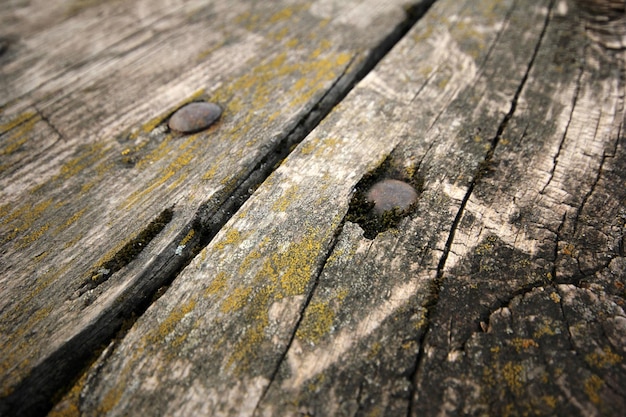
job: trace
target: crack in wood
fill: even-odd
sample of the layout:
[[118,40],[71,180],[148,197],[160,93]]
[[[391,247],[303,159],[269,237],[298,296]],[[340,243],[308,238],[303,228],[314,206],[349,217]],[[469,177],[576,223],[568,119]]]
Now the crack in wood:
[[39,115],[42,121],[44,121],[53,132],[58,135],[59,139],[60,139],[65,142],[67,142],[66,138],[57,128],[51,121],[37,106],[33,105],[33,107],[38,115]]
[[[548,180],[539,193],[540,194],[545,194],[546,190],[550,185],[553,179],[558,163],[559,157],[561,156],[574,114],[579,97],[584,69],[585,65],[584,58],[588,45],[587,41],[583,48],[582,57],[582,61],[579,66],[579,70],[572,99],[571,110],[556,153],[553,159],[553,163]],[[600,120],[598,117],[598,124]]]
[[104,262],[91,272],[86,280],[74,294],[74,298],[77,298],[100,285],[109,279],[115,273],[125,267],[137,257],[149,244],[170,222],[173,216],[173,207],[164,210],[144,228],[141,232],[131,239],[118,251],[108,260]]
[[291,333],[288,341],[278,360],[275,368],[269,379],[269,381],[259,398],[252,414],[256,414],[259,406],[263,401],[274,382],[282,365],[285,361],[288,353],[292,346],[304,317],[307,309],[311,303],[311,301],[316,293],[316,289],[319,284],[321,276],[328,261],[334,250],[342,231],[347,217],[345,215],[340,224],[335,231],[331,241],[323,257],[315,274],[315,279],[299,313],[299,316]]

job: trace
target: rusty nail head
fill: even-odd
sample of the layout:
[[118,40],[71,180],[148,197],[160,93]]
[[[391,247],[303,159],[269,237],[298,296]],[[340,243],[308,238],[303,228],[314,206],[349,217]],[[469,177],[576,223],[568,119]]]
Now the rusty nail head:
[[414,187],[407,183],[399,180],[391,179],[385,179],[373,185],[366,194],[366,200],[374,204],[373,210],[376,214],[381,215],[392,210],[397,209],[401,212],[405,212],[413,204],[417,201],[418,194]]
[[206,102],[192,102],[178,109],[170,118],[168,123],[169,129],[182,133],[194,133],[205,129],[211,126],[214,122],[218,120],[222,113],[222,109],[217,104]]

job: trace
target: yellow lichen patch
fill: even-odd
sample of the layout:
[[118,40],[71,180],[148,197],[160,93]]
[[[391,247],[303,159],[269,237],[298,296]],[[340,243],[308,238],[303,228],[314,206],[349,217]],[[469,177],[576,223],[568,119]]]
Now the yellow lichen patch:
[[224,290],[226,288],[226,284],[228,280],[228,277],[226,273],[221,270],[213,279],[209,285],[206,289],[204,293],[204,297],[215,296],[221,294]]
[[285,191],[282,194],[272,205],[272,211],[277,212],[285,212],[288,207],[298,194],[300,188],[296,185],[292,185]]
[[518,338],[514,338],[511,342],[511,343],[515,348],[517,352],[517,353],[521,353],[521,351],[539,347],[538,343],[531,339]]
[[254,261],[262,257],[261,253],[256,250],[252,250],[246,257],[240,265],[239,269],[239,273],[241,274],[245,274],[250,268],[250,267]]
[[[177,180],[185,179],[179,172],[183,169],[193,160],[197,153],[195,151],[199,144],[195,144],[184,152],[178,155],[175,160],[170,163],[165,169],[161,170],[160,175],[152,181],[150,185],[141,190],[138,190],[133,193],[123,202],[121,207],[124,209],[128,209],[134,205],[140,200],[154,191],[163,185],[169,180],[176,175],[181,175]],[[190,145],[193,141],[188,141],[183,145]],[[181,145],[182,149],[186,148]]]
[[233,227],[226,232],[225,236],[221,238],[218,242],[214,244],[213,249],[222,251],[226,246],[239,244],[250,234],[246,232],[245,236],[238,230]]
[[285,44],[288,48],[296,48],[299,44],[299,40],[296,38],[291,38],[293,39],[289,39]]
[[576,253],[576,250],[573,244],[568,244],[564,246],[561,251],[564,255],[572,257],[574,257]]
[[367,413],[366,417],[381,417],[385,416],[386,411],[387,411],[384,405],[380,404],[375,404],[377,405],[373,405],[369,412]]
[[143,170],[155,163],[159,161],[164,159],[174,151],[172,144],[172,138],[169,134],[161,141],[157,147],[153,149],[146,155],[138,161],[134,168],[138,170]]
[[181,306],[174,309],[162,323],[160,323],[158,327],[147,335],[146,340],[151,343],[161,343],[167,336],[173,332],[182,319],[194,309],[196,305],[196,300],[192,298]]
[[74,384],[69,392],[63,396],[63,397],[55,406],[50,413],[48,413],[47,417],[80,417],[81,413],[79,409],[80,394],[85,386],[89,374],[86,372],[81,375],[79,380]]
[[249,323],[249,327],[246,327],[243,333],[235,343],[233,351],[228,360],[228,366],[236,365],[236,372],[243,372],[249,368],[250,364],[256,360],[258,353],[264,351],[262,345],[266,340],[265,331],[269,322],[269,307],[275,295],[275,288],[271,284],[260,288],[253,294],[242,313],[244,318],[242,322]]
[[248,366],[255,361],[260,350],[259,349],[265,338],[264,331],[266,327],[266,323],[260,322],[255,322],[243,335],[241,339],[236,342],[232,354],[227,362],[228,366],[235,366],[238,372],[243,372],[250,367]]
[[[249,296],[246,289],[242,287],[240,296],[235,297],[234,303],[229,303],[229,310],[233,306],[238,307],[237,314],[242,314],[245,322],[250,324],[236,343],[233,352],[228,361],[229,366],[236,364],[237,370],[241,371],[247,368],[255,359],[258,353],[263,350],[262,343],[271,341],[264,334],[269,322],[269,310],[272,303],[285,297],[302,294],[310,281],[314,276],[314,266],[321,250],[322,240],[325,235],[319,230],[308,227],[305,235],[298,241],[292,243],[283,250],[275,249],[265,259],[251,285],[251,290]],[[244,304],[242,296],[246,295]]]
[[[3,219],[12,211],[12,205],[10,204],[5,204],[1,206],[0,207],[0,219]],[[1,223],[0,224],[4,225],[5,223],[4,219]]]
[[603,350],[589,354],[585,356],[585,360],[588,364],[597,368],[608,368],[622,362],[623,360],[622,356],[613,352],[607,345]]
[[507,362],[502,368],[502,375],[509,389],[516,395],[520,395],[524,382],[523,373],[524,367],[520,364],[514,364],[511,362]]
[[43,214],[52,206],[53,201],[49,199],[34,204],[31,202],[26,203],[16,209],[3,219],[0,225],[4,226],[7,225],[12,224],[11,231],[5,237],[3,243],[13,240],[19,233],[28,231],[34,224],[38,220],[43,217],[47,217]]
[[23,237],[17,244],[16,247],[20,249],[24,249],[30,245],[34,242],[40,239],[46,232],[49,229],[50,225],[46,224],[36,230]]
[[289,33],[289,28],[285,27],[284,27],[274,32],[270,35],[270,38],[278,42],[282,41]]
[[205,180],[210,180],[214,177],[218,170],[219,165],[216,161],[215,163],[213,163],[211,167],[202,175],[202,179]]
[[323,373],[318,373],[320,374],[316,374],[308,383],[307,386],[307,390],[310,392],[317,392],[324,383],[326,379],[326,375]]
[[479,255],[483,255],[491,253],[497,240],[496,236],[491,235],[485,239],[482,243],[475,248],[474,252]]
[[121,384],[117,384],[109,390],[108,390],[103,400],[99,404],[97,410],[98,410],[97,415],[104,415],[110,412],[119,402],[122,396],[125,391],[125,387]]
[[543,324],[541,324],[538,328],[533,334],[533,339],[538,339],[544,336],[553,336],[557,333],[556,332],[553,327],[553,325],[550,321],[549,319],[544,319]]
[[313,153],[319,145],[320,139],[321,138],[313,137],[309,137],[311,138],[307,138],[299,145],[298,149],[301,155],[306,156]]
[[13,129],[18,126],[33,119],[39,119],[36,112],[32,111],[27,111],[17,116],[11,120],[4,123],[0,123],[0,134],[8,131]]
[[179,245],[185,245],[193,238],[195,234],[195,230],[192,228],[187,234],[180,242]]
[[425,329],[428,324],[428,319],[427,314],[426,316],[427,310],[425,309],[421,309],[418,314],[419,314],[419,319],[415,321],[414,328],[417,330]]
[[302,322],[296,333],[296,337],[302,340],[313,344],[317,343],[320,339],[330,331],[335,317],[334,312],[329,306],[327,302],[313,302],[306,308]]
[[328,155],[335,153],[339,147],[343,142],[343,140],[339,138],[333,137],[327,137],[318,143],[314,153],[313,153],[316,158],[323,158]]
[[555,409],[558,403],[558,401],[556,397],[550,395],[546,395],[541,397],[542,402],[552,409]]
[[604,383],[601,378],[596,375],[593,375],[585,380],[584,386],[584,390],[591,402],[597,405],[601,404],[601,399],[599,394],[599,390],[603,387]]
[[285,296],[298,295],[303,293],[312,276],[315,259],[319,256],[321,249],[321,239],[323,235],[316,231],[309,229],[301,241],[291,244],[286,252],[280,252],[272,254],[261,272],[262,275],[266,275],[273,282],[279,282],[280,289]]
[[375,359],[379,354],[382,348],[382,344],[378,341],[373,343],[370,349],[367,354],[367,359],[371,361]]
[[313,233],[307,233],[306,237],[301,241],[291,245],[287,253],[277,256],[274,263],[278,268],[279,271],[284,271],[280,280],[281,287],[285,295],[293,295],[302,294],[307,285],[312,277],[313,269],[313,262],[319,254],[321,249],[321,236]]
[[74,237],[66,241],[63,246],[64,246],[65,249],[69,248],[73,246],[77,243],[84,237],[79,234],[75,234]]
[[[12,131],[6,137],[2,138],[2,143],[3,145],[0,149],[0,156],[9,155],[20,149],[20,147],[30,139],[29,133],[40,119],[31,115],[30,117],[23,120],[15,125]],[[0,126],[0,131],[2,131],[4,126]]]
[[275,12],[269,16],[262,16],[246,12],[242,13],[235,18],[235,23],[244,25],[247,30],[254,31],[260,31],[268,27],[272,28],[282,24],[292,27],[300,21],[300,14],[309,8],[310,4],[304,3],[306,4],[290,5]]
[[237,287],[230,293],[222,303],[220,309],[221,313],[229,313],[240,310],[246,305],[249,297],[251,293],[251,287]]
[[556,303],[560,303],[561,299],[560,295],[558,293],[554,292],[553,291],[550,295],[551,300]]
[[317,59],[318,57],[301,70],[302,76],[293,86],[288,93],[289,97],[294,97],[290,104],[294,108],[302,105],[310,101],[315,93],[321,91],[324,83],[329,82],[335,79],[337,75],[343,72],[345,67],[349,64],[352,59],[352,55],[347,53],[335,53],[321,59]]
[[181,185],[187,178],[187,174],[183,174],[181,175],[171,183],[168,186],[168,190],[174,190],[181,186]]
[[[214,94],[215,101],[226,104],[230,114],[238,115],[234,124],[224,136],[238,140],[247,136],[252,127],[258,129],[271,123],[270,117],[275,111],[276,107],[293,107],[309,101],[312,95],[321,91],[324,83],[334,80],[351,58],[348,54],[333,52],[320,47],[320,56],[307,59],[298,59],[284,52],[275,56],[261,63],[239,78],[217,90]],[[251,141],[255,143],[259,140],[252,134]],[[292,98],[291,104],[286,102]]]
[[177,349],[182,346],[187,338],[188,334],[187,333],[183,333],[174,339],[170,344],[171,347],[175,349]]
[[269,23],[274,24],[280,21],[286,20],[290,19],[293,15],[293,10],[290,8],[286,8],[277,12],[269,18]]
[[60,231],[69,227],[81,218],[87,210],[87,208],[83,208],[77,212],[72,215],[63,225],[63,226],[58,228],[57,231]]
[[104,148],[104,143],[97,142],[92,144],[87,145],[85,150],[77,157],[68,161],[62,165],[59,173],[52,179],[56,181],[69,179],[74,177],[89,167],[93,167],[100,162],[105,159],[105,155],[108,150]]

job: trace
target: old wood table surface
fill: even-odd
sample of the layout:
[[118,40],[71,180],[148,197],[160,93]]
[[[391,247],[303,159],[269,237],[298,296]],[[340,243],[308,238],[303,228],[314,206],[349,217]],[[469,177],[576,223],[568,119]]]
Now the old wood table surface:
[[[284,0],[261,2],[245,0],[54,0],[6,1],[0,3],[0,416],[46,415],[247,416],[621,415],[626,405],[626,134],[626,20],[623,0]],[[418,200],[405,212],[375,216],[364,196],[369,186],[385,177],[405,181],[418,190]],[[207,130],[185,135],[167,127],[174,111],[192,101],[210,101],[224,109],[220,119]]]

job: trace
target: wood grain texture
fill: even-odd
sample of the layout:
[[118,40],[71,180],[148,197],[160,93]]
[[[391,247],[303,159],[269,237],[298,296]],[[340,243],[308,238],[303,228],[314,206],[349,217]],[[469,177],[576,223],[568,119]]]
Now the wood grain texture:
[[[370,7],[366,2],[294,1],[263,3],[229,2],[87,2],[59,3],[63,12],[28,14],[54,4],[23,6],[12,4],[2,36],[13,39],[0,58],[2,100],[0,118],[0,286],[0,343],[2,347],[0,413],[29,413],[46,407],[53,392],[137,309],[149,303],[156,290],[170,281],[288,151],[352,83],[366,65],[408,20],[400,1]],[[168,131],[165,125],[170,113],[192,100],[212,100],[225,109],[220,121],[207,131],[183,137]]]
[[[591,295],[561,280],[560,295],[529,288],[553,275],[554,237],[531,233],[530,226],[542,233],[558,231],[564,211],[544,214],[541,210],[520,220],[513,215],[531,203],[560,201],[553,196],[586,193],[587,176],[599,172],[589,161],[615,147],[623,125],[623,56],[605,51],[587,35],[574,3],[487,1],[464,3],[440,0],[425,17],[289,157],[118,344],[112,344],[85,379],[78,407],[87,415],[136,413],[238,415],[422,415],[535,412],[551,416],[558,406],[581,416],[596,406],[605,380],[598,376],[584,383],[579,393],[535,399],[535,386],[525,375],[544,377],[522,360],[526,352],[541,342],[502,325],[503,333],[467,353],[457,346],[459,335],[489,332],[490,322],[481,323],[483,300],[516,295],[525,289],[540,295],[520,315],[531,322],[544,313],[543,295],[556,307],[558,295],[585,336],[591,323],[608,312],[612,340],[621,341],[619,307],[603,295],[585,315],[573,312]],[[421,180],[424,188],[415,210],[395,228],[366,240],[360,226],[346,220],[353,191],[367,173],[380,166],[385,170],[377,175]],[[600,94],[603,109],[590,124],[570,124],[575,105],[582,116],[597,97],[583,99],[583,90]],[[565,393],[578,374],[547,376],[545,385]],[[621,355],[601,347],[590,359],[603,366],[621,363]],[[484,279],[484,288],[474,279],[465,284],[461,265],[477,263]],[[545,354],[535,361],[548,360],[551,353],[575,356],[564,345],[546,345]],[[495,356],[502,342],[508,347],[506,360],[486,361],[488,353]],[[580,410],[563,405],[574,398],[586,407]],[[502,157],[502,168],[520,170],[495,176]],[[571,184],[560,175],[575,166]],[[575,212],[575,200],[559,206]],[[585,78],[580,56],[590,63]],[[564,138],[572,136],[569,153],[565,152]],[[624,379],[622,370],[610,376]],[[610,391],[618,399],[624,395]]]

